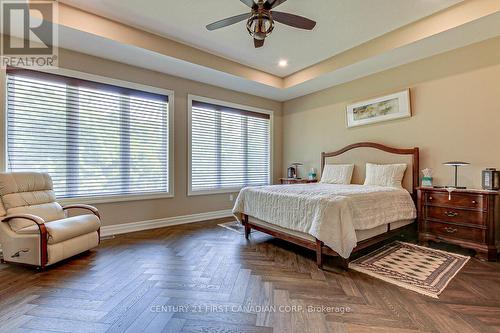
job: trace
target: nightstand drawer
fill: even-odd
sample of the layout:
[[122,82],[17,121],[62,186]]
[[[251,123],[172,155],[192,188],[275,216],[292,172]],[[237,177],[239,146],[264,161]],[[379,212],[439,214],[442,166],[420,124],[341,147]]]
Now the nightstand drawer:
[[434,192],[432,193],[426,193],[426,198],[425,203],[429,205],[438,205],[458,207],[469,208],[473,208],[483,210],[483,196],[479,195],[470,194],[462,193],[451,193],[451,200],[449,200],[449,194],[441,192]]
[[432,234],[464,240],[469,241],[480,243],[485,242],[485,230],[483,229],[472,228],[470,227],[459,226],[443,223],[436,222],[426,221],[426,231]]
[[430,218],[440,220],[446,222],[450,222],[470,224],[482,225],[486,224],[486,215],[481,211],[469,210],[465,210],[453,208],[440,207],[434,206],[427,206],[426,209],[427,214],[426,218]]

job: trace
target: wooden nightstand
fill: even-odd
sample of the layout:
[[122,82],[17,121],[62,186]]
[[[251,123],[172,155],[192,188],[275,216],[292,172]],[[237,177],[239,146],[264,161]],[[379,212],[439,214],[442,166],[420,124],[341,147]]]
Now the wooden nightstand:
[[319,181],[315,180],[302,179],[288,178],[280,178],[280,183],[283,184],[301,184],[312,183],[316,183]]
[[497,244],[500,240],[499,205],[499,192],[495,191],[471,190],[456,190],[451,193],[451,197],[446,189],[424,188],[418,188],[418,211],[419,241],[425,245],[430,240],[452,243],[467,248],[475,250],[479,259],[496,260],[498,251]]

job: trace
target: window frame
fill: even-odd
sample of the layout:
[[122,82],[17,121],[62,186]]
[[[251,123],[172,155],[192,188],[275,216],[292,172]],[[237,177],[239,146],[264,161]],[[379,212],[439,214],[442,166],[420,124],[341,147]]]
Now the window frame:
[[[80,203],[91,204],[108,203],[157,199],[168,198],[173,198],[175,190],[174,177],[174,112],[175,101],[174,98],[174,91],[138,83],[132,82],[66,69],[59,68],[54,70],[37,69],[38,72],[59,75],[111,85],[168,96],[168,184],[169,192],[153,192],[145,194],[123,194],[99,196],[64,198],[58,199],[58,202],[62,204]],[[3,98],[3,102],[0,108],[0,134],[3,139],[0,146],[0,170],[7,173],[7,93],[7,70],[2,68],[0,78],[3,88],[0,92],[0,98]]]
[[274,111],[224,101],[206,97],[188,94],[188,143],[187,141],[188,149],[188,173],[187,192],[188,196],[235,193],[239,192],[244,187],[237,187],[213,190],[201,190],[197,191],[192,189],[192,107],[193,101],[203,102],[248,111],[269,115],[269,131],[270,139],[269,143],[270,147],[269,175],[270,183],[273,184],[274,164],[274,119]]

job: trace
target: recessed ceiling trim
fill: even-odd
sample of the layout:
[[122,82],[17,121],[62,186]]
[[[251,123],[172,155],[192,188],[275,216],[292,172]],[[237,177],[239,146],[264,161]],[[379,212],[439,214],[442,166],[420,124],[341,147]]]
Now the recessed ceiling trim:
[[[60,4],[58,23],[63,34],[71,37],[71,41],[61,47],[177,76],[280,101],[284,101],[381,71],[399,65],[427,57],[500,35],[500,31],[493,26],[488,27],[492,20],[497,20],[500,14],[500,0],[469,0],[376,38],[287,77],[283,78],[264,72],[160,36],[110,20],[64,4]],[[439,36],[440,44],[429,44],[429,39]],[[450,40],[448,36],[456,36],[465,33],[461,38]],[[95,48],[93,43],[101,45]],[[414,50],[409,53],[404,50]]]
[[[58,6],[59,15],[56,23],[60,25],[110,39],[121,43],[135,46],[192,63],[224,72],[277,88],[283,88],[283,80],[279,77],[250,67],[236,62],[160,36],[138,29],[123,24],[58,2]],[[32,14],[38,14],[34,10]]]
[[323,75],[354,64],[370,58],[413,43],[457,27],[471,22],[500,11],[500,0],[471,0],[463,2],[415,22],[405,26],[379,37],[304,69],[284,78],[284,88],[286,89],[303,83]]

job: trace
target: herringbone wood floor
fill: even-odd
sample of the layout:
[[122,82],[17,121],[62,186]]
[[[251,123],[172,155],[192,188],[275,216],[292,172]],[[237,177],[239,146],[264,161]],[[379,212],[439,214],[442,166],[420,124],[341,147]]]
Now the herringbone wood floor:
[[[0,265],[0,332],[54,331],[61,332],[259,332],[407,332],[500,332],[500,264],[471,260],[453,281],[438,300],[416,294],[353,271],[340,273],[318,270],[315,265],[314,254],[259,233],[253,233],[251,242],[247,243],[243,236],[217,226],[217,220],[130,234],[104,241],[98,249],[64,262],[42,273],[18,266]],[[307,306],[331,306],[314,312],[308,312]],[[258,306],[267,306],[267,310],[273,310],[272,306],[276,306],[276,311],[259,311]],[[184,306],[191,306],[186,313]]]

